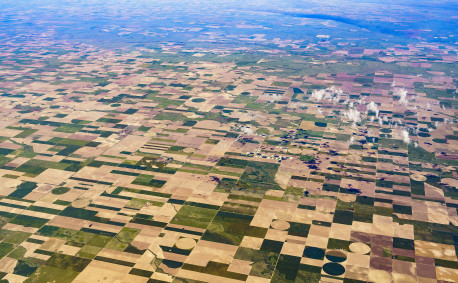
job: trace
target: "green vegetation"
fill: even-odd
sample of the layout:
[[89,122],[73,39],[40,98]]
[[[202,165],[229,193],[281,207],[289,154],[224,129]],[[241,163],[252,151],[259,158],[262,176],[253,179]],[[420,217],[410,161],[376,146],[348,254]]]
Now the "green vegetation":
[[70,190],[69,188],[65,187],[58,187],[54,188],[51,192],[53,193],[51,194],[59,195],[64,194]]
[[162,187],[166,182],[167,181],[158,180],[154,179],[154,177],[153,175],[149,175],[141,174],[131,183],[134,184],[148,186],[150,186],[158,188]]
[[302,161],[307,162],[313,162],[315,160],[315,156],[307,155],[302,155],[298,158]]
[[18,198],[22,198],[24,197],[34,190],[37,186],[37,184],[33,182],[23,182],[23,183],[19,185],[13,193],[9,194],[9,197]]
[[222,157],[218,162],[216,165],[218,166],[222,166],[238,168],[244,168],[248,165],[248,161],[239,159],[230,158]]
[[267,231],[267,229],[256,227],[249,226],[252,220],[252,216],[245,215],[219,211],[210,225],[208,227],[202,238],[204,240],[229,244],[234,245],[239,245],[245,235],[248,236],[263,238]]
[[8,254],[14,249],[14,245],[10,243],[9,243],[4,242],[0,243],[0,258],[2,258]]
[[188,226],[205,229],[210,223],[216,214],[217,210],[199,207],[184,205],[178,212],[172,220],[171,223],[181,225]]
[[10,223],[20,225],[27,227],[41,228],[39,227],[41,227],[48,222],[48,219],[45,219],[31,216],[25,215],[18,215],[10,221]]
[[236,259],[246,260],[254,262],[252,265],[252,269],[250,273],[252,275],[265,278],[271,278],[273,274],[276,264],[278,260],[280,251],[283,243],[269,240],[264,240],[260,250],[255,250],[248,248],[243,247],[239,247],[234,257]]
[[31,234],[32,233],[28,233],[19,231],[14,231],[3,229],[1,229],[0,232],[0,241],[4,242],[5,243],[19,244],[26,240]]
[[237,188],[250,191],[255,190],[267,190],[272,189],[277,190],[281,190],[280,186],[273,180],[275,176],[279,166],[278,164],[261,162],[255,161],[250,161],[247,166],[244,172],[237,183]]
[[111,249],[121,251],[125,250],[138,234],[140,230],[132,228],[129,228],[125,227],[113,238],[109,241],[105,247]]

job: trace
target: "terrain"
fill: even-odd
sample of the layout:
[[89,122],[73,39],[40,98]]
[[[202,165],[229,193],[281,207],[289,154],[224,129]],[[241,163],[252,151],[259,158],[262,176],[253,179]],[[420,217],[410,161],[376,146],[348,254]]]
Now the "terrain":
[[0,282],[457,282],[458,166],[457,87],[456,3],[444,1],[415,2],[371,1],[259,1],[252,3],[233,1],[192,1],[185,3],[170,1],[31,1],[25,5],[3,0],[0,27]]

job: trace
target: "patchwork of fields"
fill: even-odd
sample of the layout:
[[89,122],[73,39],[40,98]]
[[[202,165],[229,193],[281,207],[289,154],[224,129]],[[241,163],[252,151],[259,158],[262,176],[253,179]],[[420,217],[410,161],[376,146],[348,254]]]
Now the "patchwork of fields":
[[[58,14],[67,20],[61,24],[42,17],[52,28],[46,31],[24,24],[13,30],[6,20],[0,24],[0,218],[0,282],[397,282],[458,282],[458,206],[458,142],[456,84],[457,47],[444,37],[429,41],[428,31],[408,31],[411,38],[375,39],[338,37],[339,31],[355,35],[385,31],[384,37],[398,36],[400,22],[393,23],[380,16],[384,22],[371,28],[364,21],[312,13],[287,12],[276,27],[257,21],[220,22],[194,27],[177,26],[178,16],[151,33],[144,27],[89,25],[98,18],[85,10],[61,9]],[[110,47],[86,42],[84,33],[94,29],[94,41],[107,39],[107,45],[137,40],[132,46]],[[70,27],[65,14],[83,13],[84,23]],[[31,17],[38,27],[42,21],[24,12],[8,19],[22,23]],[[309,31],[302,40],[296,30],[310,24]],[[154,47],[144,45],[139,36],[154,38]],[[277,11],[263,11],[267,17],[280,17]],[[59,33],[62,25],[75,33]],[[285,39],[282,29],[295,35]]]

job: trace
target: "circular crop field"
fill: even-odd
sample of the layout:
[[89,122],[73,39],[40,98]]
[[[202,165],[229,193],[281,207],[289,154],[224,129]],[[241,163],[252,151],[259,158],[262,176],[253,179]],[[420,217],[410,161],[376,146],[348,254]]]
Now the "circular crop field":
[[434,138],[436,139],[432,139],[433,142],[438,143],[444,144],[448,142],[447,141],[446,139]]
[[321,122],[315,122],[315,125],[318,127],[327,127],[327,123]]
[[190,100],[195,103],[201,103],[205,101],[207,101],[203,98],[197,98]]
[[344,273],[345,271],[345,269],[341,264],[330,262],[323,265],[323,271],[324,271],[329,274],[334,276],[338,276]]
[[69,191],[70,189],[66,187],[57,187],[58,188],[54,188],[51,192],[53,193],[52,194],[56,195],[60,195],[65,193]]

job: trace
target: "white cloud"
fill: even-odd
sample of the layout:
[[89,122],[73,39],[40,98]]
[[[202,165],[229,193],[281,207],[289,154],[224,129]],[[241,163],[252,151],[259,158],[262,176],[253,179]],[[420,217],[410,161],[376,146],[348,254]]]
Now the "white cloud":
[[323,89],[319,89],[321,90],[314,90],[312,93],[311,98],[318,101],[322,100],[325,94],[325,90]]
[[409,133],[405,130],[403,130],[401,134],[403,139],[404,143],[409,144],[411,141],[409,135]]
[[378,117],[379,113],[379,110],[377,104],[373,101],[371,101],[368,105],[367,107],[369,108],[367,109],[376,113],[376,117]]
[[334,86],[325,89],[315,90],[312,92],[311,99],[317,100],[318,101],[323,100],[323,99],[332,101],[337,102],[340,100],[340,97],[343,92],[341,89]]
[[270,103],[274,103],[282,98],[283,98],[283,96],[278,94],[274,94],[270,95],[268,94],[264,94],[262,97],[262,98],[267,100]]
[[399,102],[399,104],[407,106],[408,102],[407,95],[407,91],[403,88],[396,88],[393,93],[395,96],[399,96],[400,97]]
[[243,130],[244,133],[247,134],[253,134],[253,130],[250,128],[245,127]]
[[341,94],[343,93],[342,89],[338,88],[334,86],[330,86],[332,87],[328,88],[330,92],[332,92],[334,94]]
[[354,108],[350,108],[349,110],[344,112],[343,115],[346,119],[351,121],[355,123],[361,122],[361,115],[359,111]]

